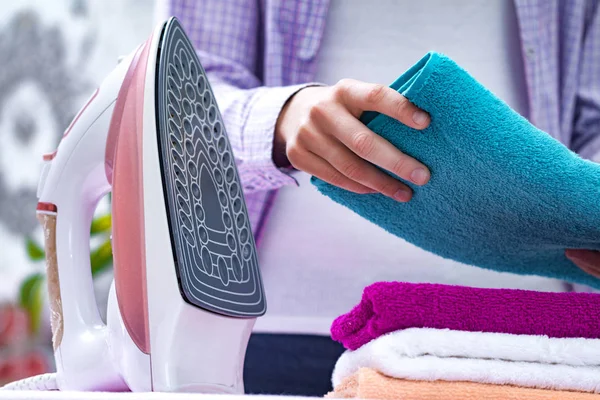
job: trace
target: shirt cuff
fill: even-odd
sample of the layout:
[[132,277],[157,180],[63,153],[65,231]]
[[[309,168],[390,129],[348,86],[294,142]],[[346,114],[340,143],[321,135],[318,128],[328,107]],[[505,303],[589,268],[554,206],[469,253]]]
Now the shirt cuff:
[[298,85],[281,87],[263,88],[256,95],[250,105],[250,109],[243,133],[245,152],[245,158],[238,167],[239,172],[244,178],[244,191],[248,193],[260,191],[277,189],[286,185],[297,184],[296,180],[290,175],[292,168],[278,168],[273,161],[273,142],[276,123],[283,107],[290,98],[301,89],[311,86],[321,86],[317,82]]

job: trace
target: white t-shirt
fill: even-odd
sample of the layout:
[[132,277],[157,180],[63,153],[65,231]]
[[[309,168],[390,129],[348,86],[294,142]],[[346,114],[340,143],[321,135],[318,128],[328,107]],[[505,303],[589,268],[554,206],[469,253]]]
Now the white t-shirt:
[[[301,187],[286,187],[280,190],[266,224],[263,238],[259,248],[259,257],[268,303],[267,315],[257,321],[255,332],[303,333],[328,335],[332,320],[339,315],[348,312],[360,299],[364,287],[376,281],[397,280],[412,282],[431,282],[482,287],[530,289],[544,291],[564,291],[567,285],[556,280],[499,273],[459,264],[428,253],[388,233],[320,194],[310,183],[307,173],[295,173]],[[316,81],[333,84],[343,77],[388,85],[430,50],[441,52],[449,56],[518,112],[527,116],[526,92],[521,59],[518,26],[512,1],[432,0],[332,0],[320,53]]]

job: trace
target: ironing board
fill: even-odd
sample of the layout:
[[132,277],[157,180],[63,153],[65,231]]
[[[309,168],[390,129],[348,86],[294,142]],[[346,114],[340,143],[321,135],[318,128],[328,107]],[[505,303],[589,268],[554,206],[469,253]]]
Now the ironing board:
[[189,393],[116,393],[90,392],[28,391],[8,391],[4,392],[0,391],[0,400],[76,400],[178,400],[215,400],[278,399],[287,399],[291,400],[312,399],[309,397],[285,396],[259,395],[213,395]]

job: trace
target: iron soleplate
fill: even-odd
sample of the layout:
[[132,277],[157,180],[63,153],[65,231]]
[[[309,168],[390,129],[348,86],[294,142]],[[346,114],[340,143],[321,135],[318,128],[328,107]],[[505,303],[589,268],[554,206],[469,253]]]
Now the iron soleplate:
[[263,315],[267,308],[257,258],[256,249],[240,181],[223,121],[205,72],[190,41],[178,21],[174,17],[165,24],[158,60],[156,98],[158,143],[164,192],[174,258],[181,294],[187,303],[219,314],[235,317],[255,317]]

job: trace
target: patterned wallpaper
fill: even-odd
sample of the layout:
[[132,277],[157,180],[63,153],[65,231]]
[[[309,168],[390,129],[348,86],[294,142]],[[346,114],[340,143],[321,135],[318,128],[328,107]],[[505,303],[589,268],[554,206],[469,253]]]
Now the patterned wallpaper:
[[129,53],[150,34],[154,24],[154,1],[150,0],[21,0],[1,3],[0,19],[0,117],[0,250],[0,302],[14,298],[19,280],[36,269],[43,270],[44,264],[30,262],[25,249],[25,237],[34,236],[41,243],[41,230],[35,217],[36,191],[41,164],[41,155],[54,149],[65,128],[96,86],[115,66],[119,56]]

